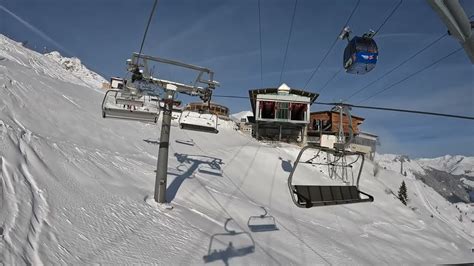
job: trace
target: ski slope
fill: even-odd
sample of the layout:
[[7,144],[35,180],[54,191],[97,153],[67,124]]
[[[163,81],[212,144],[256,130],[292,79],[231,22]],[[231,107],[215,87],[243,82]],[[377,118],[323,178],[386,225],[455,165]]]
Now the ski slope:
[[[230,122],[220,122],[219,134],[185,131],[173,124],[171,137],[167,198],[175,209],[165,210],[149,202],[153,193],[160,126],[129,121],[102,119],[100,106],[104,92],[62,68],[58,61],[28,50],[0,35],[0,177],[0,224],[2,235],[0,243],[0,261],[6,265],[91,264],[203,264],[213,235],[225,232],[223,223],[231,217],[228,228],[237,232],[248,231],[247,222],[250,216],[261,215],[263,205],[275,219],[279,230],[228,236],[217,235],[210,249],[224,251],[212,254],[212,264],[268,264],[277,265],[300,264],[341,264],[456,263],[473,261],[473,240],[472,223],[454,227],[455,218],[444,215],[431,216],[433,209],[429,206],[445,206],[439,212],[448,211],[455,207],[417,181],[403,177],[395,171],[381,169],[375,178],[372,163],[367,162],[360,188],[375,197],[375,203],[305,209],[294,207],[288,192],[287,179],[299,148],[291,145],[262,144],[234,130]],[[306,167],[297,182],[314,182],[327,178],[325,172]],[[409,206],[405,206],[389,192],[396,192],[403,179],[407,182]],[[240,247],[248,247],[254,244],[254,248],[243,254],[234,251]],[[228,247],[229,242],[233,243],[234,249]]]

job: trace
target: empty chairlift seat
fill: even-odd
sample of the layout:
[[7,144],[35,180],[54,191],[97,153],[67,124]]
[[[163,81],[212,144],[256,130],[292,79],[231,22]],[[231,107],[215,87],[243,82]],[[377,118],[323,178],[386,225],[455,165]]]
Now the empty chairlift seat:
[[108,90],[105,95],[102,104],[102,114],[103,118],[114,118],[156,123],[158,119],[160,111],[159,99],[157,97],[144,95],[142,97],[124,93],[120,90]]
[[[335,150],[330,148],[312,145],[303,148],[298,155],[288,179],[288,185],[291,197],[296,206],[303,208],[308,208],[322,206],[345,204],[368,202],[375,201],[372,196],[359,190],[359,181],[364,163],[364,154],[357,152]],[[305,175],[311,175],[314,179],[314,183],[320,182],[317,184],[294,184],[293,178],[297,170],[306,170]],[[352,172],[358,167],[356,175]],[[307,152],[314,149],[315,153]],[[347,162],[348,157],[353,160]],[[324,173],[327,169],[328,173]],[[308,153],[311,154],[308,158]],[[309,167],[304,166],[309,164]]]
[[372,202],[373,198],[372,196],[363,192],[359,191],[356,186],[349,186],[345,185],[337,186],[322,186],[300,185],[295,185],[292,190],[296,197],[298,205],[301,207],[311,207],[331,205],[345,204],[367,202]]
[[192,111],[183,111],[180,117],[179,122],[180,128],[188,130],[191,130],[212,133],[218,133],[217,125],[218,123],[218,116],[214,114],[207,112],[201,112],[203,113]]

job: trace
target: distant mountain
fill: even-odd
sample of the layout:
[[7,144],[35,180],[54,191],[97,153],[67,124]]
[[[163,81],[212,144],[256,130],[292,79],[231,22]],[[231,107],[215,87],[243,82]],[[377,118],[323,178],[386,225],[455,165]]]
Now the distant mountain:
[[474,157],[469,157],[458,155],[453,156],[451,155],[444,155],[446,156],[430,159],[419,159],[417,160],[419,164],[425,167],[428,167],[442,171],[447,172],[454,175],[466,175],[474,177]]
[[469,194],[474,192],[474,157],[470,157],[458,155],[454,156],[448,155],[436,158],[422,158],[412,160],[408,158],[403,159],[403,170],[402,167],[402,156],[390,154],[378,154],[375,160],[379,165],[386,169],[401,172],[409,177],[415,178],[420,180],[431,187],[450,202],[469,202],[471,198]]

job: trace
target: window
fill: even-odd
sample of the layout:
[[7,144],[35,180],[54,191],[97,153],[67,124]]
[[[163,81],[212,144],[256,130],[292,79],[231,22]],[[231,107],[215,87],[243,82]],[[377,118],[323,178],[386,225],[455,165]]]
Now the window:
[[260,117],[263,119],[275,119],[275,102],[265,101],[261,101],[259,106],[260,110]]
[[287,102],[278,102],[277,105],[277,119],[285,119],[285,120],[289,119],[289,103]]
[[303,103],[291,103],[290,107],[291,113],[291,120],[300,121],[304,121],[307,107],[307,105]]

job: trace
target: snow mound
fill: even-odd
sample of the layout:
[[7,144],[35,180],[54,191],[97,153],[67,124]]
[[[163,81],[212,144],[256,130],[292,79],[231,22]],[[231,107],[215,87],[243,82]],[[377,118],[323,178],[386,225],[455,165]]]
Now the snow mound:
[[249,111],[243,111],[230,115],[230,117],[231,119],[237,122],[241,122],[241,119],[244,118],[248,121],[247,118],[249,116],[253,116],[253,112]]
[[81,60],[75,57],[70,58],[61,56],[59,52],[55,51],[45,54],[46,57],[60,64],[64,69],[68,71],[73,75],[88,84],[95,87],[101,87],[103,82],[108,82],[98,74],[90,70],[85,66],[81,62]]
[[103,83],[108,81],[98,74],[90,70],[82,64],[80,60],[76,58],[69,58],[61,56],[58,52],[52,52],[44,55],[26,48],[19,42],[14,41],[1,34],[0,35],[0,60],[7,60],[33,70],[36,75],[43,75],[51,77],[55,79],[63,81],[96,89],[101,87]]

